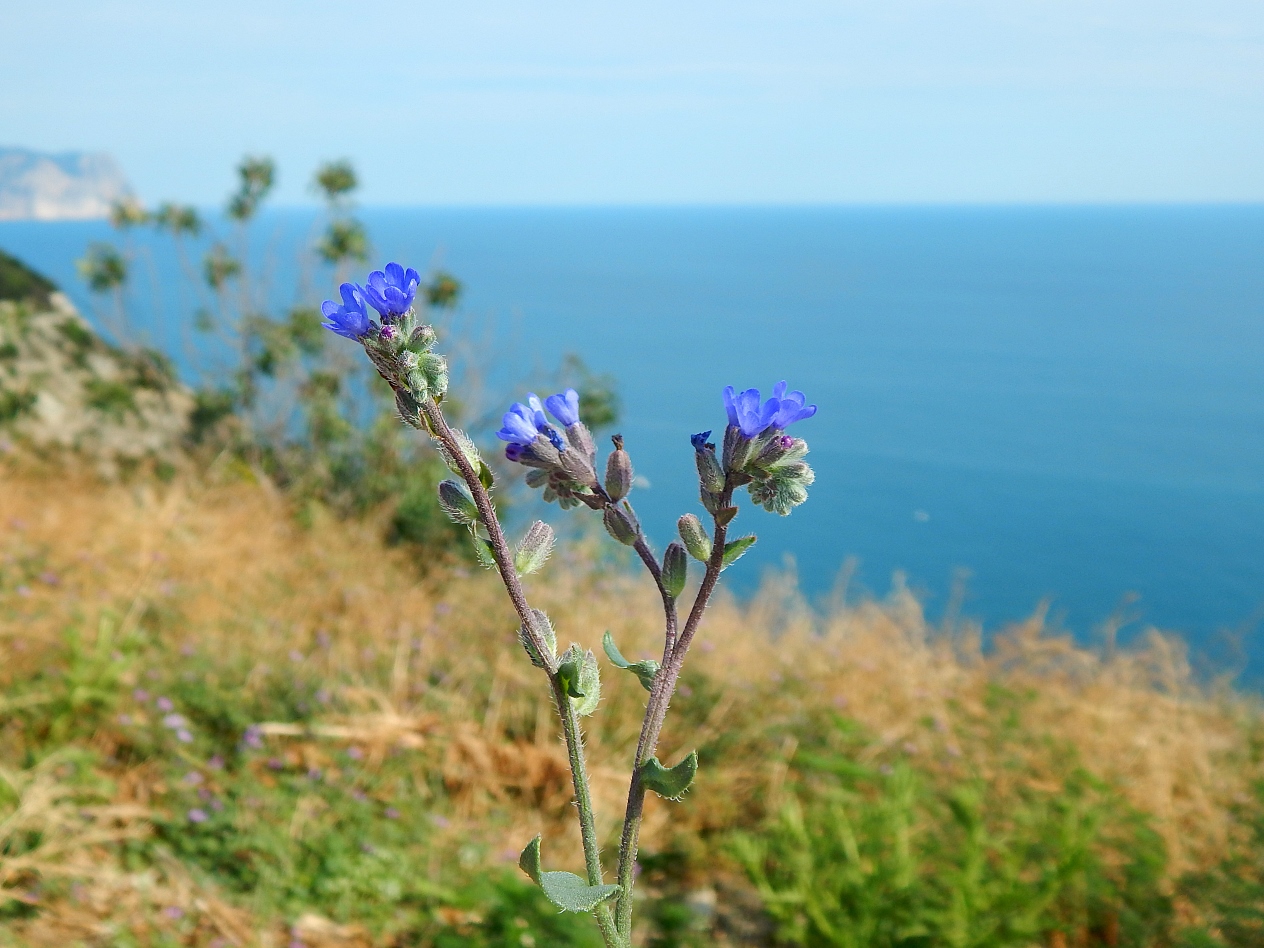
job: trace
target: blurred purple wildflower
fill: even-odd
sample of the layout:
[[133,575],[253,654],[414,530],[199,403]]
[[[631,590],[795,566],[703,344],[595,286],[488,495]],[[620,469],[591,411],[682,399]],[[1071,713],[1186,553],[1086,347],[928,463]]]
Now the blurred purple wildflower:
[[208,814],[200,808],[193,808],[188,811],[187,816],[188,820],[193,823],[198,824],[208,821]]

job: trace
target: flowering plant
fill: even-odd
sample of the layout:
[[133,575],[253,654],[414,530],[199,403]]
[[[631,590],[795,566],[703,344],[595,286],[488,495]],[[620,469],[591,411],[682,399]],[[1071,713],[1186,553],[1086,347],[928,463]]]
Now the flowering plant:
[[[541,520],[533,523],[516,547],[508,543],[493,500],[494,476],[470,436],[448,424],[441,407],[449,385],[446,360],[433,350],[438,336],[412,306],[419,279],[416,271],[393,263],[369,275],[366,285],[342,284],[342,303],[324,303],[325,327],[362,345],[373,366],[392,388],[402,420],[432,437],[454,477],[438,484],[439,502],[451,519],[469,529],[479,561],[497,570],[520,621],[518,637],[530,661],[545,672],[567,745],[586,865],[586,877],[559,871],[542,871],[539,835],[522,851],[520,866],[559,910],[593,913],[607,948],[630,948],[638,835],[647,791],[677,801],[689,787],[699,766],[696,751],[669,767],[656,758],[658,739],[688,651],[724,569],[736,562],[756,541],[754,533],[729,540],[729,528],[739,512],[733,493],[745,486],[755,504],[784,515],[805,501],[815,475],[805,461],[807,442],[784,433],[789,424],[811,417],[817,408],[781,381],[765,401],[757,389],[723,391],[728,420],[718,454],[709,430],[691,436],[702,505],[712,524],[707,528],[696,514],[686,513],[677,520],[678,539],[667,546],[660,559],[653,552],[628,497],[633,485],[633,466],[621,436],[616,435],[599,478],[597,446],[580,416],[579,396],[573,388],[542,399],[532,393],[505,413],[497,437],[506,444],[506,459],[526,467],[526,483],[565,510],[582,506],[601,514],[605,529],[615,540],[634,549],[661,594],[664,617],[662,660],[626,661],[607,631],[602,646],[614,667],[634,673],[649,696],[633,763],[614,883],[605,883],[579,720],[597,710],[601,691],[597,657],[574,644],[559,654],[556,633],[547,615],[529,604],[521,578],[542,568],[552,551],[555,531]],[[686,588],[689,557],[703,564],[703,573],[687,612],[678,607]],[[366,302],[383,318],[380,325],[367,315]]]

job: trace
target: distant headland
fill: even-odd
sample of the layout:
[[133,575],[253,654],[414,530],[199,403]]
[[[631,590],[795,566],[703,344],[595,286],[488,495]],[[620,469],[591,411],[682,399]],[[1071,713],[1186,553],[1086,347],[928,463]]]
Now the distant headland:
[[62,220],[102,218],[107,216],[113,202],[132,197],[132,190],[118,165],[110,155],[103,153],[71,152],[52,154],[22,148],[0,147],[0,220]]

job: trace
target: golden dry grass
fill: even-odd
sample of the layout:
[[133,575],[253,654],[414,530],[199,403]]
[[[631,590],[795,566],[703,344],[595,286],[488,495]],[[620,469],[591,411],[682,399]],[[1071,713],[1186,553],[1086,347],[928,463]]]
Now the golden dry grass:
[[[76,475],[10,467],[0,473],[0,552],[7,575],[27,577],[0,590],[0,684],[10,691],[71,628],[98,630],[108,620],[124,630],[160,611],[168,636],[259,670],[298,667],[338,688],[344,710],[309,728],[268,721],[264,729],[276,750],[327,763],[332,749],[355,743],[372,763],[400,749],[441,774],[457,833],[496,836],[495,854],[515,849],[543,830],[551,864],[580,865],[566,762],[538,676],[516,644],[512,615],[492,576],[449,567],[422,577],[403,553],[382,548],[377,524],[320,517],[301,527],[276,492],[235,471],[171,484],[106,485]],[[1216,861],[1236,826],[1231,810],[1258,776],[1248,764],[1250,736],[1259,720],[1255,703],[1226,690],[1213,693],[1194,684],[1178,641],[1152,632],[1142,648],[1104,656],[1047,632],[1040,614],[1008,632],[986,654],[968,623],[947,631],[929,627],[914,596],[899,588],[885,600],[837,606],[824,615],[806,608],[789,575],[777,575],[748,603],[721,596],[703,628],[660,753],[666,761],[725,738],[718,764],[704,769],[685,806],[668,821],[668,804],[651,799],[643,838],[648,847],[697,846],[700,836],[754,823],[776,805],[796,751],[796,721],[841,710],[875,735],[865,755],[916,755],[933,773],[1054,785],[1067,747],[1089,771],[1118,785],[1133,804],[1152,815],[1169,848],[1172,874]],[[0,766],[31,802],[9,820],[42,820],[56,830],[37,856],[39,870],[83,877],[85,896],[48,909],[24,936],[32,944],[63,944],[70,933],[98,931],[121,912],[143,917],[161,905],[186,905],[231,944],[277,937],[174,864],[162,873],[129,873],[110,859],[110,839],[143,831],[146,809],[163,806],[161,780],[145,771],[114,772],[114,797],[98,801],[96,817],[67,816],[46,771],[21,772],[20,734],[0,734]],[[630,657],[655,654],[656,596],[637,578],[587,567],[582,549],[558,556],[530,591],[567,639],[597,650],[607,628]],[[589,722],[587,738],[601,832],[610,841],[617,832],[644,696],[634,678],[605,669],[603,706]],[[990,724],[990,696],[999,685],[1022,696],[1022,725],[1034,738],[1022,747],[1021,767],[1000,766]],[[308,919],[308,944],[355,944],[364,933]],[[112,737],[104,731],[93,740],[108,760]],[[0,876],[25,868],[0,861]],[[696,688],[706,688],[706,703],[690,701]]]

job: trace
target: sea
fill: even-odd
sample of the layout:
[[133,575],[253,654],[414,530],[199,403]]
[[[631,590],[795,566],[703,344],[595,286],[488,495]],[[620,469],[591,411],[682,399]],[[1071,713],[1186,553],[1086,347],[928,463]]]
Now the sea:
[[[760,535],[754,550],[724,578],[749,595],[771,570],[792,571],[808,599],[882,597],[906,585],[919,595],[932,622],[974,619],[991,635],[1045,607],[1050,625],[1090,645],[1125,644],[1155,627],[1183,634],[1201,675],[1231,674],[1251,688],[1264,679],[1264,206],[963,207],[627,208],[369,208],[362,210],[377,260],[450,270],[465,286],[451,329],[470,351],[516,371],[495,379],[541,378],[569,352],[617,380],[623,432],[642,482],[634,497],[648,533],[660,547],[670,540],[678,514],[698,508],[689,434],[724,427],[723,386],[769,388],[783,378],[820,410],[793,430],[808,440],[817,477],[809,501],[785,519],[747,507],[734,528]],[[101,311],[74,268],[89,242],[116,238],[104,222],[0,223],[0,247],[48,274],[89,314]],[[320,224],[312,211],[297,209],[264,216],[252,252],[282,295],[302,273],[289,260]],[[187,368],[188,334],[170,286],[138,278],[134,303],[142,330]],[[159,268],[172,273],[171,248],[134,235]]]

